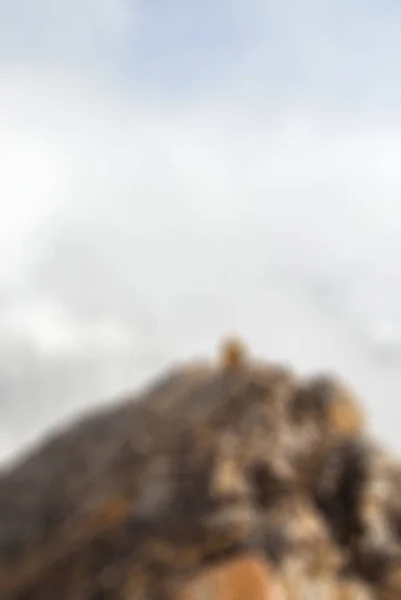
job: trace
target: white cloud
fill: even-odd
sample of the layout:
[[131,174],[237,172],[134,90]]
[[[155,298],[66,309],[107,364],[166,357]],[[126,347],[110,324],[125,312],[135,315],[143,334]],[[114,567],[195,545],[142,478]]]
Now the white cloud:
[[64,176],[63,165],[59,163],[56,150],[52,146],[51,142],[29,132],[21,131],[19,127],[13,126],[9,119],[4,123],[0,117],[1,136],[0,141],[0,161],[1,167],[0,190],[0,254],[2,258],[0,265],[0,278],[13,279],[19,266],[29,252],[29,238],[33,225],[40,223],[43,217],[47,216],[49,209],[54,209],[58,198],[62,195],[62,187]]
[[[244,3],[236,2],[231,17],[248,31],[239,59],[228,65],[219,88],[214,78],[196,94],[171,104],[164,95],[135,84],[135,72],[123,90],[114,87],[109,76],[98,74],[103,52],[118,53],[129,44],[143,16],[137,4],[119,1],[56,3],[48,1],[35,4],[18,2],[1,27],[9,32],[0,43],[3,60],[0,72],[0,252],[2,256],[0,278],[23,282],[61,226],[81,236],[86,246],[107,261],[121,286],[124,308],[138,294],[151,317],[161,358],[146,349],[154,362],[200,350],[208,351],[223,330],[239,329],[264,352],[293,359],[302,369],[325,366],[341,369],[364,391],[376,418],[376,428],[397,442],[391,423],[400,383],[396,374],[390,376],[374,363],[349,326],[304,299],[303,291],[319,271],[335,281],[353,279],[354,268],[363,272],[363,282],[351,291],[352,319],[358,333],[357,317],[390,334],[386,310],[394,316],[401,282],[395,257],[399,251],[401,175],[399,169],[401,127],[396,120],[378,118],[363,110],[354,122],[341,116],[341,111],[315,110],[322,90],[316,88],[316,75],[330,70],[348,77],[356,69],[355,56],[346,44],[337,48],[338,36],[315,3],[306,3],[295,20],[295,3],[270,3],[268,14],[258,1],[246,12]],[[14,308],[12,324],[49,348],[82,345],[81,330],[56,309],[48,309],[47,298],[20,313]],[[270,47],[264,36],[272,10],[285,62],[271,56],[266,75],[264,68]],[[292,63],[303,78],[309,63],[314,76],[294,88],[292,80],[280,75],[290,54]],[[105,321],[105,329],[92,331],[93,337],[118,345],[119,324]],[[301,280],[301,288],[291,274],[288,289],[273,277],[293,270]],[[67,277],[72,257],[59,258],[62,279]],[[379,406],[381,386],[386,386],[387,417]],[[116,302],[107,295],[111,280],[104,280],[104,304]],[[133,378],[145,372],[139,364],[132,368]],[[383,56],[396,44],[392,33]],[[331,35],[319,34],[319,23],[323,23]],[[362,67],[367,74],[371,53]],[[375,97],[373,84],[365,95]],[[142,332],[138,337],[141,344],[148,334]],[[77,399],[71,399],[71,409],[77,407]],[[363,33],[373,31],[370,21]]]
[[189,231],[200,237],[223,230],[226,237],[238,235],[239,231],[265,238],[266,252],[279,251],[291,253],[300,260],[314,260],[321,264],[365,258],[378,262],[378,244],[380,260],[389,252],[388,239],[396,239],[399,229],[401,178],[398,167],[401,129],[358,124],[354,129],[337,129],[330,118],[315,120],[311,114],[282,112],[275,121],[267,117],[248,121],[244,112],[225,110],[229,103],[208,106],[188,105],[180,112],[158,105],[149,105],[109,90],[102,83],[47,70],[32,72],[14,70],[2,78],[0,100],[4,120],[0,147],[5,168],[0,184],[2,241],[4,253],[12,257],[33,228],[64,205],[69,206],[63,221],[70,219],[79,227],[108,232],[109,235],[142,236],[171,229],[182,234]]

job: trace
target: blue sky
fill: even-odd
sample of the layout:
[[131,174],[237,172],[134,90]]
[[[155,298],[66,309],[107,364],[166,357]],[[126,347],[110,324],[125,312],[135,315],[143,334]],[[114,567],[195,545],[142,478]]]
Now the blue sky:
[[249,89],[248,100],[252,105],[253,95],[262,94],[267,102],[272,98],[288,104],[295,104],[300,100],[313,108],[354,113],[366,105],[379,117],[381,110],[392,109],[395,115],[400,96],[401,34],[401,11],[395,2],[327,1],[308,0],[304,2],[289,0],[285,2],[254,0],[187,2],[176,0],[172,2],[132,0],[85,0],[80,3],[16,0],[12,4],[3,0],[0,4],[1,33],[0,58],[3,65],[18,64],[43,65],[91,72],[137,91],[143,89],[154,94],[161,92],[168,97],[188,99],[190,95],[229,93],[233,99],[245,96],[244,87]]

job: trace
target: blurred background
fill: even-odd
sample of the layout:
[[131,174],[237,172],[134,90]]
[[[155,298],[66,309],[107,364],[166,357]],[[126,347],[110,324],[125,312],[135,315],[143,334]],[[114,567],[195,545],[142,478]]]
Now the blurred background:
[[401,168],[401,6],[392,0],[169,0],[0,0],[0,457],[4,460],[38,437],[48,427],[128,389],[138,387],[175,360],[213,353],[221,335],[234,330],[244,336],[256,353],[293,363],[302,373],[322,369],[339,371],[363,397],[374,433],[392,447],[401,451],[399,430],[401,378]]

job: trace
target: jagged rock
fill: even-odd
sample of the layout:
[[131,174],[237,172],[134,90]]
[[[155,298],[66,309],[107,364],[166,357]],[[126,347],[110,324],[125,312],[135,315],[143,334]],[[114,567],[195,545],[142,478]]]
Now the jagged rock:
[[47,438],[42,444],[0,475],[0,599],[5,600],[157,600],[177,597],[180,588],[209,568],[252,552],[264,560],[293,598],[298,581],[314,582],[319,600],[327,581],[337,587],[340,599],[357,598],[357,589],[373,598],[392,600],[400,599],[401,470],[398,464],[372,443],[364,429],[363,414],[352,392],[335,377],[322,376],[304,380],[290,369],[248,356],[240,342],[225,344],[219,361],[189,363],[166,372],[150,388],[83,417]]

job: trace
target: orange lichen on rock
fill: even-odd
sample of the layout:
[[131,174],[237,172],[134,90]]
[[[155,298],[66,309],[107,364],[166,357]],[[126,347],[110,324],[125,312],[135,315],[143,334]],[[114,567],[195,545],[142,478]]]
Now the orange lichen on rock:
[[328,421],[331,429],[338,435],[345,435],[347,436],[356,434],[363,430],[364,424],[364,415],[351,396],[335,398],[328,412]]
[[247,554],[239,558],[228,561],[220,565],[207,569],[189,581],[175,588],[174,600],[306,600],[369,600],[373,600],[372,591],[360,581],[350,579],[338,580],[328,577],[308,579],[299,574],[288,575],[278,573],[259,555]]
[[266,562],[259,556],[250,554],[227,562],[205,571],[178,590],[175,600],[280,600],[279,595],[282,590],[272,574]]
[[246,357],[246,349],[244,344],[241,339],[235,337],[231,337],[224,340],[221,349],[221,361],[224,367],[229,368],[233,368],[238,367],[244,364]]

